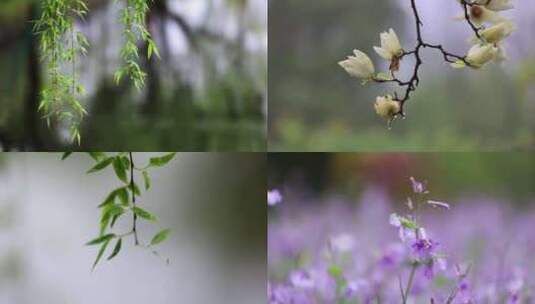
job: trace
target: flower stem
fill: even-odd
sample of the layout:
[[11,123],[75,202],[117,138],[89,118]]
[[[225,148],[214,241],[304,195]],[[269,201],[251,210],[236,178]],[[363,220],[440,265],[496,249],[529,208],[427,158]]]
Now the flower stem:
[[411,290],[415,274],[418,267],[418,263],[413,263],[409,277],[409,279],[404,293],[403,302],[401,303],[405,304],[407,303],[408,297]]

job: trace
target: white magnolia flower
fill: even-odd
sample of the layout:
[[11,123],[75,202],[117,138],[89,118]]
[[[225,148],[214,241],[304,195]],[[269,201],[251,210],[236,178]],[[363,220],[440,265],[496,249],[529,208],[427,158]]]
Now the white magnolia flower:
[[384,32],[380,34],[381,43],[381,47],[374,46],[374,50],[383,58],[390,61],[395,58],[401,56],[403,52],[401,45],[397,36],[393,29],[389,29],[389,32]]
[[466,60],[472,67],[477,68],[481,67],[486,63],[495,58],[498,52],[498,48],[491,44],[487,44],[483,45],[477,44],[472,47],[468,52]]
[[[506,18],[502,16],[498,13],[489,9],[488,9],[483,6],[482,6],[475,5],[470,8],[470,18],[475,24],[479,25],[483,23],[489,23],[496,24],[500,22],[506,21]],[[464,20],[464,15],[462,17]]]
[[377,114],[381,117],[386,119],[391,120],[400,112],[400,105],[399,101],[393,99],[392,96],[388,95],[386,96],[378,96],[374,105],[375,110]]
[[348,73],[353,77],[364,79],[368,79],[372,78],[372,77],[375,72],[374,66],[370,58],[364,53],[360,51],[355,49],[353,52],[355,56],[350,56],[345,60],[338,62],[339,65]]
[[511,21],[505,21],[499,23],[495,25],[480,31],[480,35],[488,42],[494,44],[499,42],[510,35],[514,31],[514,27]]
[[494,11],[499,11],[511,9],[514,7],[512,3],[511,4],[512,0],[476,0],[475,3],[482,5],[483,5],[487,8]]

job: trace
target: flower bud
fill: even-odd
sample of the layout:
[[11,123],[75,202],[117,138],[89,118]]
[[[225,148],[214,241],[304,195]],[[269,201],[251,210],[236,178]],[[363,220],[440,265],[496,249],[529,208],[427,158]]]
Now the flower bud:
[[513,32],[514,28],[513,24],[509,21],[504,21],[485,29],[480,32],[481,37],[483,37],[488,43],[492,43],[494,44],[499,42],[508,36]]
[[354,50],[354,56],[350,56],[345,60],[338,62],[339,65],[348,73],[353,77],[364,79],[368,79],[372,78],[372,77],[375,72],[374,66],[370,58],[364,53],[358,50]]
[[[498,14],[498,13],[488,9],[483,6],[477,5],[473,5],[470,9],[470,20],[472,20],[475,24],[479,25],[483,23],[487,23],[496,24],[508,20],[504,17]],[[464,16],[461,18],[464,19]]]
[[391,61],[395,58],[399,57],[403,54],[403,50],[396,34],[392,28],[388,32],[384,32],[380,34],[381,43],[381,47],[374,46],[374,50],[382,57],[387,60]]
[[377,96],[374,106],[376,112],[379,116],[388,120],[392,120],[399,113],[401,108],[399,101],[393,99],[389,94],[385,96]]
[[476,0],[475,3],[485,6],[487,9],[495,11],[499,11],[511,9],[514,7],[511,0]]
[[481,67],[486,63],[495,58],[498,51],[494,45],[490,44],[481,45],[477,44],[472,47],[468,52],[466,60],[472,67],[477,68]]

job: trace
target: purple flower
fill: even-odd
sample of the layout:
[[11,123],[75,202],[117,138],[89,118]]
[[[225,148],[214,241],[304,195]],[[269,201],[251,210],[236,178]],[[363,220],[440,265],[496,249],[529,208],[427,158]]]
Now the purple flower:
[[310,289],[314,287],[314,282],[312,278],[308,272],[304,271],[295,271],[290,274],[290,281],[294,287],[299,288],[306,289]]
[[426,194],[430,192],[426,189],[426,187],[427,181],[421,182],[420,182],[414,179],[415,178],[411,176],[410,179],[412,186],[414,194],[415,193]]
[[418,239],[417,239],[411,244],[412,253],[414,257],[421,261],[432,259],[434,251],[438,245],[438,243],[430,239],[422,238]]
[[472,298],[471,287],[466,279],[462,278],[464,279],[459,280],[458,285],[458,298],[460,302],[464,304],[473,303]]
[[313,303],[303,291],[300,291],[288,286],[282,286],[271,287],[269,291],[268,298],[269,304],[309,304]]
[[369,289],[369,283],[362,279],[360,279],[356,280],[348,281],[347,285],[344,292],[344,298],[349,299],[356,297],[357,295],[365,292],[368,287]]
[[281,193],[277,189],[273,189],[273,190],[268,191],[267,196],[267,201],[269,206],[274,206],[278,204],[282,201],[282,197]]

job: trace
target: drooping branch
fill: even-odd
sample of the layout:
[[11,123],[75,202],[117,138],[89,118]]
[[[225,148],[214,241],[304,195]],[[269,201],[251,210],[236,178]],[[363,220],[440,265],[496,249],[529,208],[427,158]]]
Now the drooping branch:
[[[130,168],[130,183],[129,185],[131,189],[132,199],[132,205],[135,209],[136,205],[136,200],[134,175],[135,165],[133,159],[133,157],[132,152],[129,152]],[[132,233],[134,234],[135,244],[136,246],[139,245],[139,241],[137,231],[137,216],[136,212],[132,212],[133,214],[133,222]]]

